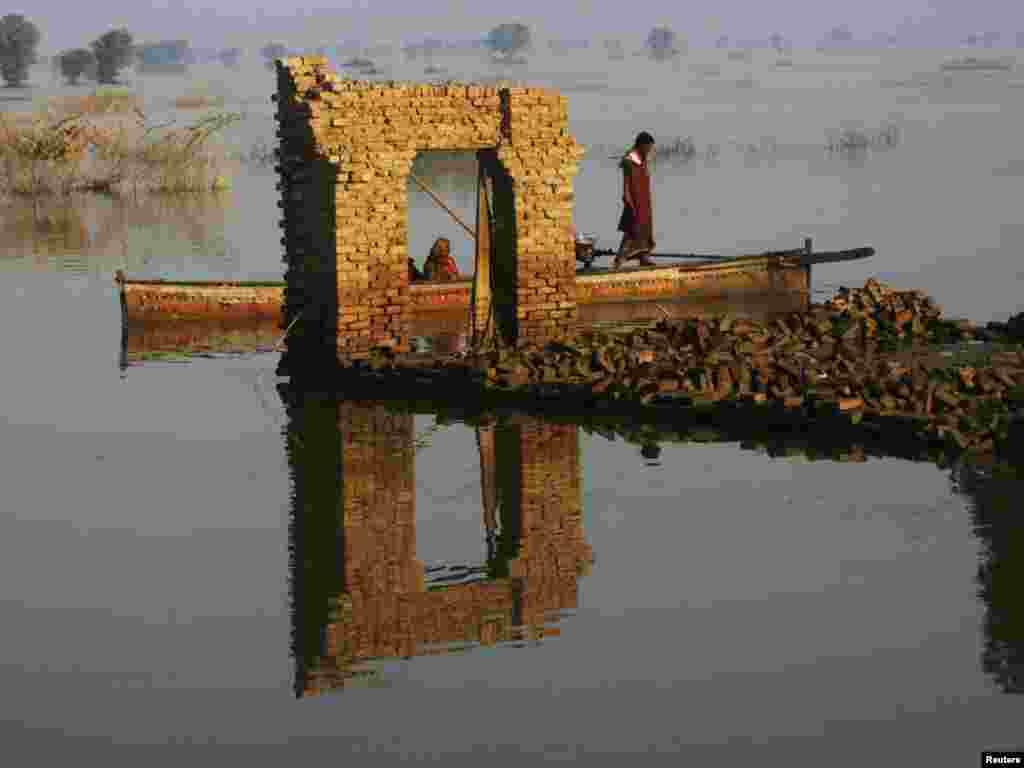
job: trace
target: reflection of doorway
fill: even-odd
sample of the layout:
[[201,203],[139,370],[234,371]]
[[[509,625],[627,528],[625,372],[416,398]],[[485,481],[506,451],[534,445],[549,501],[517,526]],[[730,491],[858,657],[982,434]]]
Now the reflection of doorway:
[[440,580],[427,572],[417,552],[414,421],[412,413],[391,411],[381,403],[347,402],[281,386],[288,413],[286,444],[293,483],[291,524],[292,650],[296,666],[295,694],[300,697],[344,687],[379,659],[432,653],[442,646],[512,641],[525,635],[538,639],[554,632],[546,625],[577,605],[577,583],[593,556],[583,532],[577,427],[536,422],[482,428],[477,432],[484,492],[484,528],[497,531],[496,551],[488,558],[487,574]]

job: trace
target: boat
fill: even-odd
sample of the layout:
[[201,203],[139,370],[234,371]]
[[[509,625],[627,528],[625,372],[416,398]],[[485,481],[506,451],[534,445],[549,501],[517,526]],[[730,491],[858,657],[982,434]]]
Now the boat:
[[[611,252],[577,248],[577,260],[582,264],[576,273],[577,302],[581,315],[593,304],[647,304],[652,318],[671,313],[654,305],[669,302],[689,303],[706,301],[761,302],[781,296],[791,297],[796,311],[809,305],[812,265],[864,259],[874,255],[874,248],[813,253],[808,245],[801,249],[774,251],[736,257],[682,253],[651,253],[660,263],[617,269],[594,267],[594,260]],[[123,310],[129,320],[181,321],[199,319],[280,319],[285,281],[179,281],[132,279],[119,270],[114,277],[119,286]],[[413,317],[449,310],[461,312],[469,308],[472,279],[447,282],[416,281],[409,285]],[[642,308],[633,307],[628,314],[637,318]]]

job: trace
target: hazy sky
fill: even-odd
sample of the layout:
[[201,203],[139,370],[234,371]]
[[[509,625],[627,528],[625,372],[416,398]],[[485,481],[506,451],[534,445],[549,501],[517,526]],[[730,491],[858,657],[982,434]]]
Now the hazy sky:
[[857,37],[868,38],[878,32],[899,32],[910,24],[931,38],[957,39],[971,31],[1000,30],[1012,40],[1015,32],[1024,28],[1024,3],[1000,0],[861,0],[853,4],[836,0],[688,0],[649,0],[641,5],[643,13],[628,13],[623,4],[604,0],[517,0],[513,3],[494,0],[342,0],[329,4],[316,0],[309,4],[296,0],[277,0],[269,10],[254,10],[249,0],[154,0],[147,7],[134,0],[99,0],[87,3],[70,3],[66,0],[14,0],[3,13],[23,13],[42,29],[42,53],[84,44],[113,26],[127,26],[138,41],[184,37],[197,46],[257,46],[274,37],[289,46],[302,47],[353,39],[402,41],[430,35],[452,39],[478,37],[500,21],[518,21],[532,25],[537,37],[569,39],[608,35],[638,45],[652,25],[665,23],[696,45],[708,44],[722,33],[737,39],[762,39],[776,30],[800,44],[814,44],[834,25],[847,22]]

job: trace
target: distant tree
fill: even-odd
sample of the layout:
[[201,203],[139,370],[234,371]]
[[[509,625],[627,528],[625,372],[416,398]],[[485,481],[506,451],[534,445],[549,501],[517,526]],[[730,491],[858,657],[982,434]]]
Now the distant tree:
[[220,51],[218,55],[219,60],[225,67],[232,68],[236,68],[239,66],[242,52],[241,49],[236,47],[236,48],[225,49]]
[[91,43],[91,47],[96,60],[97,69],[96,80],[102,84],[116,84],[119,71],[131,63],[133,54],[133,38],[126,28],[119,28],[109,31]]
[[486,45],[492,52],[507,57],[525,50],[531,43],[532,38],[530,28],[525,25],[517,23],[505,23],[492,28],[486,39]]
[[[391,43],[380,43],[366,48],[363,52],[366,56],[376,58],[390,58],[394,53],[394,49]],[[443,41],[436,41],[441,49],[444,47]]]
[[216,62],[219,57],[219,53],[217,49],[211,48],[194,48],[186,46],[183,56],[184,63],[189,64],[206,64]]
[[147,72],[164,72],[183,73],[187,71],[188,65],[194,58],[188,40],[169,40],[135,46],[133,50],[135,57],[139,64],[140,71]]
[[40,39],[39,30],[33,23],[20,14],[10,14],[0,18],[0,72],[8,87],[20,86],[27,80],[29,67],[37,61],[36,49]]
[[[435,38],[426,38],[422,41],[409,43],[400,48],[407,60],[411,61],[416,59],[422,55],[429,61],[435,52],[441,51],[448,47],[454,47],[442,40]],[[367,50],[368,55],[373,55],[368,48]]]
[[95,63],[95,58],[91,50],[83,48],[78,48],[61,53],[58,57],[61,75],[72,85],[77,85],[80,77],[91,69]]
[[661,60],[669,58],[679,52],[676,46],[676,36],[674,31],[670,28],[666,26],[657,26],[650,31],[645,42],[645,47],[653,58]]
[[853,41],[853,36],[852,32],[847,24],[841,24],[832,28],[829,35],[831,41],[838,43],[845,43]]
[[610,60],[620,61],[624,59],[625,55],[623,45],[620,40],[604,40],[604,46],[608,54]]
[[265,59],[265,63],[268,68],[273,69],[275,60],[281,58],[285,58],[288,54],[288,50],[283,44],[277,43],[270,43],[260,49],[261,56]]

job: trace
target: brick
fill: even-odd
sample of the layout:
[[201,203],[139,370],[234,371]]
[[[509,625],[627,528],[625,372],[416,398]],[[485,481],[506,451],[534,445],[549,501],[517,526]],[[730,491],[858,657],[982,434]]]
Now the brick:
[[[517,199],[516,220],[519,228],[517,292],[524,336],[535,340],[564,329],[576,313],[573,247],[564,230],[574,203],[571,181],[583,150],[567,132],[567,100],[552,89],[463,85],[380,84],[337,78],[322,58],[300,57],[279,67],[277,116],[282,137],[282,180],[285,184],[284,253],[288,265],[288,292],[299,295],[305,276],[302,259],[323,249],[321,244],[334,237],[339,298],[353,305],[343,316],[356,319],[345,330],[352,338],[339,339],[338,349],[362,351],[374,340],[390,343],[401,336],[413,304],[466,302],[463,288],[413,300],[406,279],[408,174],[418,149],[494,147],[503,124],[512,129],[511,141],[504,141],[496,153],[510,174]],[[337,165],[333,232],[311,235],[320,224],[312,164],[317,155],[330,157]],[[306,143],[310,127],[315,145]],[[503,102],[511,111],[502,118]],[[524,317],[537,312],[534,321]]]

